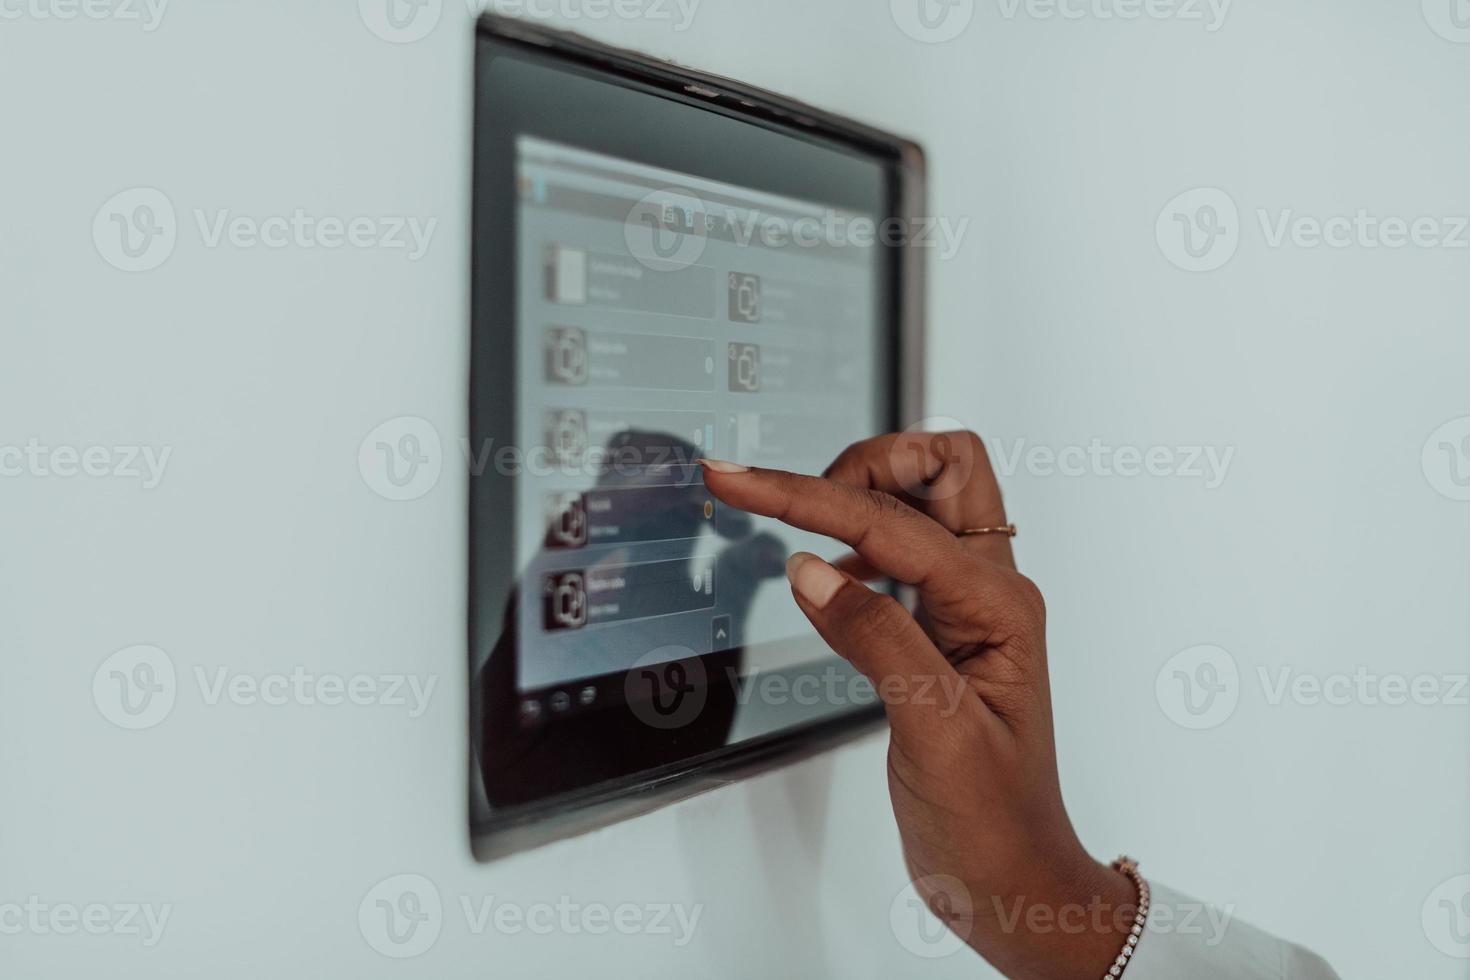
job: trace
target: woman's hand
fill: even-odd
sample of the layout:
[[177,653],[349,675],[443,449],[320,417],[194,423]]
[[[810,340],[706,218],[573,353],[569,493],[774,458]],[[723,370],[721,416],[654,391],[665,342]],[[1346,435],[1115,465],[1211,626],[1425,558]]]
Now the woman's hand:
[[[1105,975],[1127,934],[1137,900],[1129,880],[1086,854],[1065,812],[1058,780],[1046,660],[1044,603],[1036,585],[1016,571],[1008,535],[957,536],[958,531],[1006,524],[1000,493],[982,443],[971,433],[901,434],[860,442],[844,452],[821,478],[706,461],[706,485],[721,500],[736,507],[844,541],[857,553],[837,566],[800,552],[787,563],[796,602],[830,646],[869,678],[884,701],[891,729],[888,765],[890,792],[910,875],[929,907],[1004,974],[1026,980],[1068,980]],[[878,573],[915,588],[920,602],[915,613],[858,580]]]

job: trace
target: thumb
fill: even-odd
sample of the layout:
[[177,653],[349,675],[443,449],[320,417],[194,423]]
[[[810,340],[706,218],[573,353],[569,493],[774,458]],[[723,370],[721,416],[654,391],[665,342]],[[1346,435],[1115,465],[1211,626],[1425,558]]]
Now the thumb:
[[884,702],[893,728],[921,737],[942,722],[942,706],[951,703],[950,694],[966,684],[902,604],[889,595],[875,591],[812,554],[797,551],[787,562],[787,572],[797,604],[830,647],[863,674],[873,685]]

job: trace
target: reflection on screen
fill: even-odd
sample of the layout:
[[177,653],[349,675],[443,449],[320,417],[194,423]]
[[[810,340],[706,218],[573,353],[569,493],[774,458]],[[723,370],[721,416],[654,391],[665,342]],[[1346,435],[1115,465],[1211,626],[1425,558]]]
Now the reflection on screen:
[[844,240],[839,232],[855,215],[523,137],[518,142],[518,436],[525,455],[517,474],[517,567],[524,569],[518,604],[517,678],[527,716],[590,708],[600,695],[592,679],[644,665],[744,646],[755,653],[743,670],[780,668],[780,646],[758,646],[811,632],[784,581],[784,559],[797,548],[833,555],[832,543],[727,509],[705,491],[697,458],[707,455],[757,465],[818,472],[849,442],[873,433],[881,423],[877,250]]

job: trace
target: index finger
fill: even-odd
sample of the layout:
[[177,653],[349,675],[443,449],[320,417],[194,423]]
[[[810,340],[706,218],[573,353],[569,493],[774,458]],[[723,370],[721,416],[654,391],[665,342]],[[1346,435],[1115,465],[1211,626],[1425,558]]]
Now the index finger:
[[724,502],[747,511],[843,541],[879,572],[942,601],[973,598],[976,592],[1000,586],[999,569],[974,559],[951,532],[891,495],[879,491],[854,487],[834,480],[769,469],[745,468],[715,460],[700,460],[706,469],[705,486]]

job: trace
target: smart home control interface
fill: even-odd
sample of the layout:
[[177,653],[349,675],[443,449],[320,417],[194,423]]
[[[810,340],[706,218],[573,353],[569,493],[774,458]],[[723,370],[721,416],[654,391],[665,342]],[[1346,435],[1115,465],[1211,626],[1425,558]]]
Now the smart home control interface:
[[780,98],[519,20],[486,16],[477,25],[471,250],[467,623],[469,643],[470,823],[480,856],[502,853],[609,819],[705,778],[843,737],[882,714],[871,684],[828,648],[793,601],[783,565],[796,549],[835,558],[845,546],[726,506],[707,492],[700,457],[819,474],[849,443],[903,426],[899,407],[915,408],[918,257],[884,233],[923,197],[922,154],[903,140]]
[[882,429],[886,416],[887,376],[880,376],[880,251],[849,234],[872,216],[744,188],[523,135],[516,140],[516,423],[520,460],[514,461],[518,632],[516,668],[520,724],[535,727],[596,708],[631,670],[742,647],[751,652],[741,672],[783,667],[780,640],[813,632],[791,599],[783,562],[797,548],[833,555],[833,543],[728,508],[706,491],[697,458],[705,455],[755,465],[819,473],[846,444]]

